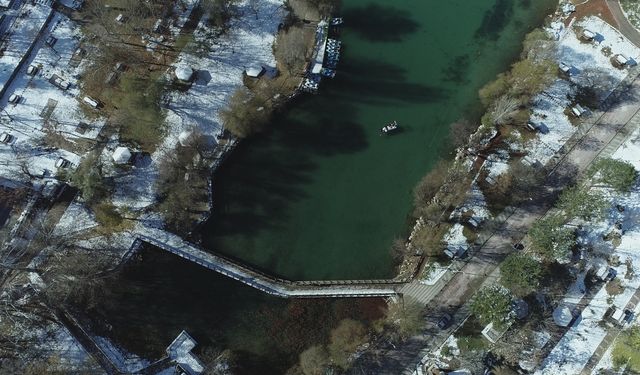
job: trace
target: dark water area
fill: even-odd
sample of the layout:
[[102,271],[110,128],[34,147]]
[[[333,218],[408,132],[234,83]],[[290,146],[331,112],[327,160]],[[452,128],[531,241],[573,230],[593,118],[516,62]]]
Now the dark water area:
[[108,280],[104,290],[104,298],[99,305],[86,311],[94,323],[92,331],[96,334],[108,337],[128,351],[152,360],[163,358],[165,348],[184,329],[197,340],[200,353],[210,347],[232,349],[241,364],[239,374],[282,374],[296,361],[299,352],[310,346],[327,341],[330,331],[340,320],[350,318],[366,322],[381,318],[385,302],[380,299],[346,299],[330,300],[322,299],[288,300],[270,297],[252,288],[156,248],[147,248],[140,252],[115,278]]
[[[476,91],[517,58],[525,33],[536,27],[556,4],[557,0],[395,0],[343,0],[344,26],[340,34],[344,47],[336,79],[323,81],[319,95],[302,97],[274,119],[271,130],[241,143],[214,177],[214,215],[199,233],[208,248],[245,261],[268,272],[293,279],[376,278],[393,276],[389,248],[394,238],[405,236],[411,223],[411,191],[420,178],[442,157],[449,154],[448,125],[464,116],[471,119],[481,114]],[[183,328],[193,335],[203,348],[211,346],[230,348],[238,355],[246,374],[282,374],[309,345],[326,342],[331,329],[342,319],[349,317],[368,322],[379,317],[383,302],[378,299],[344,300],[286,300],[274,298],[157,249],[146,249],[105,287],[105,300],[89,312],[96,322],[96,332],[110,337],[128,351],[154,360],[162,355],[164,349]],[[380,137],[379,128],[396,119],[404,130],[394,136]]]
[[[504,0],[394,1],[344,0],[345,25],[339,33],[344,47],[336,78],[322,80],[320,95],[305,97],[292,105],[290,110],[274,119],[269,132],[244,141],[214,176],[214,213],[199,234],[209,249],[247,262],[266,271],[291,279],[383,278],[393,276],[389,249],[394,238],[404,238],[413,220],[411,216],[412,189],[437,161],[452,151],[448,141],[448,125],[461,118],[476,119],[481,112],[476,91],[509,65],[519,54],[523,37],[557,4],[556,0]],[[380,136],[380,127],[396,119],[403,131],[391,136]]]

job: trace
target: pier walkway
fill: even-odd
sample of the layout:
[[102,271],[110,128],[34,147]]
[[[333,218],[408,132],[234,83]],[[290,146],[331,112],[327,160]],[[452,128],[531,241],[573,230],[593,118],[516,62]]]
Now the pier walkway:
[[128,257],[137,251],[144,242],[176,255],[271,295],[286,298],[329,298],[352,297],[388,297],[400,294],[400,289],[411,280],[337,280],[315,281],[292,281],[272,276],[228,258],[208,252],[172,233],[159,229],[143,226],[137,231],[136,238],[127,256]]

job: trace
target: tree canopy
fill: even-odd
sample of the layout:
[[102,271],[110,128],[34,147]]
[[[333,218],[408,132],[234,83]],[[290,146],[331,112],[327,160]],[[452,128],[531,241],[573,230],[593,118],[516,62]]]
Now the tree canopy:
[[592,169],[593,173],[599,173],[599,177],[597,180],[610,186],[620,192],[628,192],[633,186],[638,176],[638,173],[632,164],[624,161],[608,158],[597,160]]
[[511,291],[514,295],[522,297],[529,294],[537,289],[542,273],[541,265],[538,261],[527,255],[519,253],[515,253],[508,256],[500,265],[501,277],[501,283]]
[[529,231],[529,235],[532,242],[533,249],[548,261],[557,261],[566,259],[575,243],[575,232],[571,229],[564,227],[565,220],[560,216],[555,215],[543,218],[535,222]]
[[512,297],[509,291],[501,286],[495,285],[493,286],[485,287],[477,292],[472,301],[471,308],[472,313],[479,319],[481,323],[486,324],[493,323],[494,325],[503,325],[511,319],[512,303]]
[[331,358],[334,364],[344,369],[349,368],[349,359],[359,346],[366,342],[368,338],[365,326],[362,323],[352,319],[343,319],[339,324],[331,333],[330,338],[330,343],[328,347]]
[[577,217],[585,220],[589,220],[602,217],[604,214],[608,203],[603,194],[599,192],[589,190],[579,186],[575,186],[564,190],[560,196],[557,207],[565,211],[570,218]]

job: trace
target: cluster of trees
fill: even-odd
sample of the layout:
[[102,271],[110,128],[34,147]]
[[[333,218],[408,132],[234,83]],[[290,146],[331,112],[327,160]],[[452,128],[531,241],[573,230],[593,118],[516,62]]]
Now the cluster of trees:
[[304,67],[310,53],[310,41],[304,27],[300,25],[294,25],[282,30],[278,33],[274,49],[274,53],[277,61],[287,74],[294,76],[297,75],[304,70]]
[[428,256],[439,256],[443,252],[442,239],[451,225],[444,220],[444,213],[463,202],[471,182],[469,174],[465,167],[460,163],[454,162],[440,161],[418,184],[414,189],[414,215],[423,218],[425,224],[417,229],[411,242],[412,246]]
[[419,302],[409,298],[405,298],[401,301],[388,303],[385,315],[382,319],[377,322],[378,326],[375,330],[382,333],[390,342],[400,342],[404,341],[418,333],[424,322],[423,307]]
[[368,341],[368,333],[365,325],[358,321],[351,319],[343,319],[338,325],[330,334],[330,342],[326,347],[321,345],[312,346],[300,354],[299,359],[299,365],[301,370],[304,375],[321,375],[326,373],[327,369],[334,368],[345,370],[349,368],[352,356],[360,346]]
[[265,107],[265,103],[260,100],[256,95],[244,87],[240,87],[234,93],[229,100],[227,107],[220,112],[220,115],[225,129],[237,137],[244,138],[263,130],[271,115],[271,108]]
[[307,20],[313,20],[318,21],[321,19],[330,15],[332,10],[340,5],[340,0],[288,0],[287,2],[290,12],[300,19]]
[[135,145],[144,151],[153,152],[165,134],[165,111],[161,106],[161,100],[165,92],[166,85],[157,74],[151,74],[147,76],[143,76],[131,71],[127,71],[122,75],[117,96],[112,99],[114,105],[117,109],[114,115],[113,122],[120,130],[120,138],[124,141]]
[[290,82],[286,75],[272,79],[260,80],[260,82],[254,84],[250,90],[245,87],[238,88],[230,98],[226,108],[220,111],[221,119],[225,129],[237,137],[244,138],[257,133],[265,129],[265,127],[278,107],[284,103],[285,97],[290,91]]
[[85,202],[93,211],[97,220],[106,230],[106,232],[112,232],[123,223],[124,218],[108,200],[113,188],[113,184],[111,180],[104,177],[102,164],[97,153],[92,153],[85,157],[77,168],[70,174],[68,179],[70,184],[80,190],[82,196]]
[[[226,28],[228,22],[235,14],[235,6],[238,2],[238,0],[205,0],[200,3],[200,6],[206,15],[209,26],[220,28]],[[257,0],[251,0],[254,2]]]
[[[602,219],[610,203],[601,192],[592,189],[588,186],[577,185],[566,189],[561,194],[555,206],[562,211],[558,214],[548,216],[535,222],[529,232],[533,248],[544,260],[551,261],[566,260],[575,244],[576,237],[574,229],[566,228],[565,224],[572,219],[577,218],[587,221]],[[592,176],[596,182],[608,186],[620,192],[627,192],[635,185],[638,173],[631,163],[612,159],[601,159],[595,163],[591,170]]]
[[515,161],[509,164],[509,170],[497,177],[492,183],[486,182],[481,184],[486,199],[489,207],[496,211],[500,211],[505,207],[509,205],[517,205],[527,200],[530,196],[532,192],[531,186],[538,186],[543,180],[545,175],[542,170],[530,165],[517,161]]
[[156,190],[159,196],[159,211],[164,217],[166,222],[171,228],[180,233],[187,233],[195,220],[195,216],[202,211],[195,206],[200,202],[208,202],[208,179],[210,171],[208,162],[209,154],[209,143],[207,139],[202,133],[195,131],[182,143],[178,143],[175,148],[164,153],[159,161],[159,174],[156,184]]
[[508,72],[499,74],[496,79],[480,89],[479,96],[487,111],[482,119],[482,123],[486,125],[525,124],[531,114],[527,106],[533,97],[551,84],[557,77],[557,65],[552,58],[539,56],[535,53],[527,53],[534,50],[533,46],[541,40],[538,33],[534,32],[528,38],[529,43],[524,46],[532,49],[523,51],[523,59],[513,64]]

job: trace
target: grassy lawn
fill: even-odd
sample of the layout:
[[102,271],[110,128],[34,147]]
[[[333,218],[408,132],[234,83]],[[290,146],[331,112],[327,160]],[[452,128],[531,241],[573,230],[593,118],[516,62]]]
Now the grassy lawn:
[[626,365],[626,372],[639,373],[640,371],[640,327],[636,326],[621,334],[616,341],[615,346],[612,353],[614,366],[616,369]]

